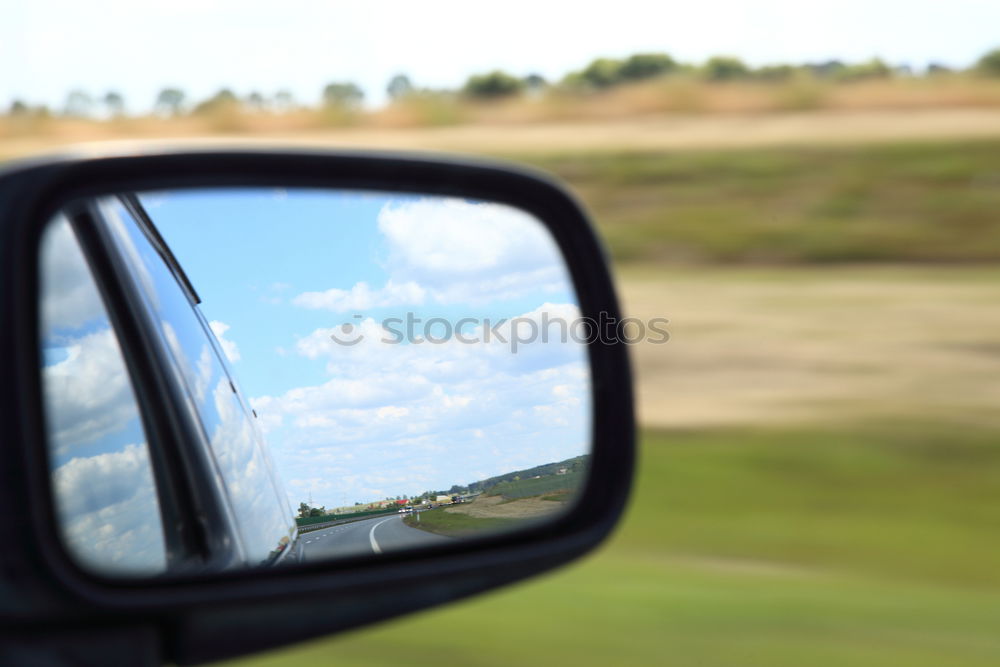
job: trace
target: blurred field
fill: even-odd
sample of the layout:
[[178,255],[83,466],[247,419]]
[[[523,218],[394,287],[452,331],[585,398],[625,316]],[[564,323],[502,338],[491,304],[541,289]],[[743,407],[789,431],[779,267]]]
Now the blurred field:
[[325,147],[442,151],[532,158],[540,153],[621,152],[636,153],[805,146],[834,146],[912,142],[945,142],[959,140],[1000,139],[1000,108],[957,107],[907,110],[895,109],[863,109],[787,111],[769,113],[735,112],[727,114],[649,113],[626,118],[554,120],[517,124],[494,122],[428,127],[294,127],[281,120],[258,125],[251,123],[239,131],[225,132],[196,118],[163,119],[126,119],[101,122],[70,119],[43,122],[37,132],[0,131],[0,160],[54,151],[91,142],[114,142],[125,147],[148,141],[186,141],[219,145],[252,143]]
[[771,147],[748,150],[721,149],[683,152],[566,153],[529,159],[566,179],[592,208],[615,258],[620,262],[727,263],[960,262],[1000,260],[1000,140],[981,140],[822,147]]
[[644,435],[638,488],[625,524],[609,545],[583,563],[516,588],[337,639],[323,640],[240,663],[250,665],[507,665],[511,664],[636,665],[993,665],[1000,661],[1000,572],[996,566],[1000,496],[998,431],[914,420],[850,427],[648,432]]
[[415,90],[378,108],[366,108],[354,100],[328,100],[318,105],[310,101],[276,105],[273,101],[241,99],[228,89],[205,103],[154,113],[149,109],[127,115],[123,106],[101,112],[99,103],[86,95],[85,110],[34,108],[23,104],[0,114],[0,139],[106,137],[307,134],[338,128],[374,130],[520,126],[634,121],[651,116],[733,116],[787,114],[797,112],[924,111],[1000,109],[1000,76],[983,76],[972,72],[928,75],[893,75],[888,70],[877,76],[851,80],[800,72],[774,79],[744,76],[731,80],[708,80],[694,73],[680,73],[595,87],[552,84],[531,90],[518,89],[510,95],[471,96],[461,90]]
[[[643,431],[638,487],[623,526],[608,545],[582,563],[518,587],[377,627],[239,662],[245,665],[537,665],[557,662],[576,665],[1000,665],[1000,474],[1000,267],[1000,111],[972,106],[952,109],[747,112],[519,124],[498,117],[490,123],[423,129],[364,128],[254,133],[263,140],[484,152],[529,162],[564,177],[588,204],[615,257],[627,313],[671,319],[669,343],[634,347]],[[63,145],[67,136],[55,133],[2,138],[0,156],[25,155]],[[149,134],[140,130],[107,135],[126,139]]]
[[879,419],[907,420],[914,417],[1000,427],[1000,269],[993,267],[892,265],[888,266],[639,268],[622,270],[623,298],[627,312],[640,318],[669,317],[671,340],[663,345],[640,345],[633,348],[639,392],[639,419],[647,426],[694,429],[736,425],[833,424]]

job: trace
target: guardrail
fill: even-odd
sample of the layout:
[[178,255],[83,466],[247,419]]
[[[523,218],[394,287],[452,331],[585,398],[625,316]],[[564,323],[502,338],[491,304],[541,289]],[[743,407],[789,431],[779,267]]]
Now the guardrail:
[[301,534],[337,525],[360,521],[379,516],[397,513],[397,510],[394,509],[383,512],[377,512],[369,513],[364,516],[357,516],[341,519],[335,519],[330,521],[318,523],[313,523],[301,526],[298,526],[298,533]]

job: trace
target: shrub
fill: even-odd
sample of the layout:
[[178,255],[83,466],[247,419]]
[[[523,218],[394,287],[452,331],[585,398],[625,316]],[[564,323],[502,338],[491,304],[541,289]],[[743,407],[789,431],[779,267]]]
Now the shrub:
[[154,109],[159,113],[174,115],[178,115],[182,110],[185,100],[185,93],[177,88],[169,87],[161,90],[158,94],[155,102]]
[[797,70],[794,66],[788,65],[766,65],[758,69],[754,72],[754,76],[762,81],[773,82],[786,81],[792,79],[795,75]]
[[619,66],[618,75],[623,80],[640,80],[655,77],[669,73],[677,68],[677,64],[669,55],[662,53],[641,53],[630,56]]
[[879,59],[875,58],[863,63],[846,66],[836,73],[835,77],[840,80],[845,81],[856,81],[872,79],[882,79],[891,77],[893,72],[891,68],[886,63]]
[[234,93],[229,89],[223,88],[210,98],[201,102],[194,107],[194,112],[198,114],[222,111],[233,109],[238,106],[238,99]]
[[932,76],[950,74],[954,71],[950,67],[937,63],[932,63],[928,65],[926,72],[928,76]]
[[546,80],[542,75],[535,73],[527,75],[523,80],[525,86],[528,90],[535,91],[544,89],[548,84]]
[[475,98],[497,98],[514,95],[521,92],[525,84],[521,79],[500,70],[496,70],[489,73],[471,76],[467,81],[463,89],[465,95]]
[[750,75],[750,69],[738,58],[726,56],[716,56],[709,59],[705,64],[703,68],[704,76],[711,81],[728,81],[746,78]]
[[396,74],[389,82],[387,86],[387,93],[391,100],[396,100],[406,97],[414,92],[414,87],[408,76],[404,74]]
[[619,60],[604,58],[600,58],[591,62],[580,74],[584,83],[595,88],[606,88],[614,85],[620,82],[622,78],[621,72],[623,63]]
[[364,97],[363,91],[355,84],[351,82],[334,82],[329,84],[323,89],[322,96],[324,105],[328,107],[343,107],[347,108],[356,106],[360,104]]
[[1000,77],[1000,47],[983,55],[978,61],[975,68],[978,73],[988,76],[995,77]]
[[846,65],[840,61],[836,60],[831,60],[821,63],[806,64],[806,69],[818,78],[836,78],[842,71],[846,69]]

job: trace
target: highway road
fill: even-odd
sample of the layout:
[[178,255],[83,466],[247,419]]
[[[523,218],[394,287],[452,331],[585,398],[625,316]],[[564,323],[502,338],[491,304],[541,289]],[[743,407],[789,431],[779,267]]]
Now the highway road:
[[396,514],[347,523],[305,533],[299,537],[303,543],[304,561],[315,561],[410,549],[447,542],[452,539],[408,526],[403,523],[403,515]]

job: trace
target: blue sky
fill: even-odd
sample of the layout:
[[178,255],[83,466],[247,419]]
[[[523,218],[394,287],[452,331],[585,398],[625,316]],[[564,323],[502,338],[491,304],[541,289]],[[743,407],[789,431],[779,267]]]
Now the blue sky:
[[666,51],[683,60],[699,61],[713,54],[734,54],[756,64],[780,61],[861,60],[876,57],[921,67],[932,61],[965,67],[987,50],[1000,46],[1000,4],[993,0],[841,0],[833,4],[782,0],[676,2],[542,3],[512,0],[501,5],[453,0],[348,2],[341,0],[292,0],[283,3],[242,0],[90,0],[35,0],[6,6],[0,28],[0,61],[6,65],[0,84],[0,105],[14,98],[60,106],[71,88],[81,88],[99,95],[112,88],[123,93],[132,110],[148,110],[158,90],[166,86],[181,86],[194,98],[204,98],[225,85],[242,94],[257,90],[268,93],[288,87],[300,101],[315,103],[324,84],[338,79],[359,82],[374,103],[380,100],[390,76],[403,71],[423,86],[455,87],[471,73],[500,67],[519,74],[534,72],[555,78],[599,55],[619,56],[638,51]]
[[[584,453],[589,449],[589,380],[583,347],[571,341],[526,344],[515,354],[500,344],[461,345],[452,338],[437,346],[419,342],[386,345],[380,323],[391,317],[498,319],[527,315],[537,320],[542,312],[571,318],[577,316],[576,300],[558,250],[542,226],[524,213],[495,204],[391,194],[261,189],[143,194],[143,203],[201,295],[203,310],[226,349],[237,376],[257,410],[294,504],[311,495],[316,503],[331,506],[438,489]],[[329,336],[351,322],[361,342],[352,346],[337,345]],[[477,333],[471,324],[464,329],[468,337]]]

